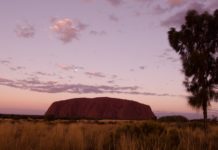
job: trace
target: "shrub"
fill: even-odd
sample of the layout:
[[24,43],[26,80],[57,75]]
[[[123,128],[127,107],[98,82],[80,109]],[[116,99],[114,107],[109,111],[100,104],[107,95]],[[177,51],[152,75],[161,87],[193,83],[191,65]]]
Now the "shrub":
[[188,120],[186,117],[178,115],[179,116],[164,116],[159,118],[158,120],[164,122],[187,122]]

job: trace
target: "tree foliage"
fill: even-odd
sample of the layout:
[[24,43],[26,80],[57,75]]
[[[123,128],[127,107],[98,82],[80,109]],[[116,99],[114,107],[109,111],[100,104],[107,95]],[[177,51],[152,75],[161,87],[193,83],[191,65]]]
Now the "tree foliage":
[[186,87],[187,91],[191,93],[191,95],[189,98],[189,104],[195,108],[199,109],[203,109],[204,114],[204,118],[207,118],[207,108],[210,104],[210,101],[217,101],[217,97],[218,93],[217,89],[218,81],[218,9],[212,14],[205,12],[201,14],[194,10],[190,10],[187,14],[185,19],[185,23],[181,27],[180,31],[177,32],[175,28],[171,28],[168,34],[169,42],[171,46],[180,56],[182,63],[183,67],[183,71],[185,75],[185,79],[184,84]]

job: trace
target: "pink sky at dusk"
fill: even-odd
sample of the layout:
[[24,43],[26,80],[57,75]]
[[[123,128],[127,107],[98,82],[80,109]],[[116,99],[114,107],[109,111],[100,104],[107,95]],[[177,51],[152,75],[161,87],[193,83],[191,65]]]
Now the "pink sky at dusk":
[[[104,96],[131,99],[150,105],[154,112],[193,113],[197,112],[187,105],[186,95],[188,95],[183,85],[184,76],[181,72],[182,67],[179,58],[175,52],[170,48],[167,37],[167,32],[170,27],[178,27],[183,23],[186,12],[190,9],[195,9],[201,12],[206,10],[211,12],[218,7],[218,0],[156,0],[70,0],[72,1],[64,0],[60,1],[56,0],[29,0],[13,1],[9,0],[0,2],[0,17],[2,21],[0,28],[1,35],[0,36],[1,43],[0,48],[0,68],[1,72],[0,77],[0,113],[43,114],[52,102],[65,99],[80,97],[95,97]],[[212,109],[218,109],[218,104],[212,104]]]

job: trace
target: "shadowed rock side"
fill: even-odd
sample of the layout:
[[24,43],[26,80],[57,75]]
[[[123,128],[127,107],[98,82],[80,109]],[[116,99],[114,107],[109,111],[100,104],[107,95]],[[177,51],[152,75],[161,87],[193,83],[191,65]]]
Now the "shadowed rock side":
[[98,98],[78,98],[60,101],[55,102],[50,106],[45,115],[60,118],[80,118],[101,119],[106,119],[127,120],[137,120],[152,119],[156,119],[156,117],[152,111],[150,107],[150,106],[138,103],[138,102],[127,100],[112,98],[104,97],[100,97]]

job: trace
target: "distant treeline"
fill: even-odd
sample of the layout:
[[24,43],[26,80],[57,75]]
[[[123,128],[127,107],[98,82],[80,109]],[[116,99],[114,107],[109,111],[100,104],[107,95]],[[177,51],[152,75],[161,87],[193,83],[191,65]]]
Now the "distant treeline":
[[0,118],[11,119],[43,119],[46,117],[43,115],[24,115],[10,114],[0,114]]
[[[84,118],[74,117],[70,117],[72,118],[66,117],[61,117],[63,118],[53,116],[37,115],[26,115],[10,114],[0,114],[0,119],[18,119],[41,119],[50,121],[57,120],[103,120],[105,119],[88,118],[82,117]],[[183,116],[177,115],[173,115],[175,116],[164,116],[157,119],[157,121],[164,122],[203,122],[203,119],[193,119],[189,120],[189,119]],[[218,120],[216,117],[215,118],[209,119],[207,120],[210,122],[217,122]],[[111,119],[106,119],[109,120]]]
[[19,119],[37,119],[52,120],[50,121],[55,120],[82,120],[80,119],[87,120],[104,120],[102,119],[90,118],[84,117],[80,118],[82,117],[57,117],[50,115],[49,116],[43,115],[26,115],[18,114],[20,115],[16,114],[0,114],[0,118],[7,119],[16,119],[14,120]]

